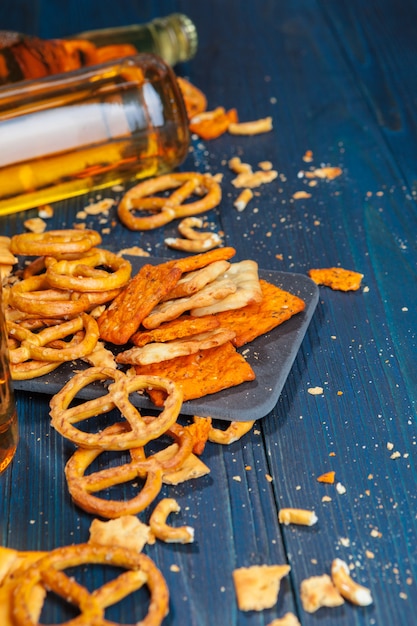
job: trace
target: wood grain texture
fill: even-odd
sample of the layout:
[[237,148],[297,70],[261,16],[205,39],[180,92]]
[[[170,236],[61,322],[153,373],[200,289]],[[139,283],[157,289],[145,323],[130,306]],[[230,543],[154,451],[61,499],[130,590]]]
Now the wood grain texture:
[[[193,138],[191,151],[182,168],[223,174],[223,198],[220,207],[206,215],[212,228],[224,231],[226,245],[236,246],[238,259],[253,258],[265,269],[306,273],[308,268],[341,265],[364,273],[363,288],[356,293],[341,293],[322,287],[315,315],[277,405],[243,441],[228,448],[209,445],[203,457],[212,470],[209,477],[163,492],[177,497],[182,507],[177,519],[195,526],[196,542],[190,546],[155,545],[147,549],[166,575],[172,594],[170,611],[163,626],[264,625],[292,609],[303,626],[411,626],[417,612],[416,494],[417,306],[416,116],[417,86],[414,69],[417,53],[415,0],[340,3],[327,0],[230,0],[192,1],[120,0],[116,3],[74,0],[60,3],[44,0],[13,2],[5,0],[0,10],[2,27],[53,37],[93,28],[143,21],[175,11],[185,11],[197,23],[200,45],[195,59],[175,69],[205,91],[210,106],[237,107],[241,121],[273,116],[274,132],[256,137],[223,137],[208,143]],[[18,549],[45,548],[86,539],[91,518],[72,506],[63,479],[63,465],[71,450],[49,426],[47,386],[44,395],[18,394],[22,439],[12,467],[0,479],[0,541]],[[328,572],[334,557],[346,559],[356,580],[371,588],[375,604],[364,609],[347,604],[310,615],[300,605],[299,585],[303,578]],[[292,571],[283,583],[277,606],[267,611],[246,613],[238,612],[231,578],[232,569],[246,564],[289,562]],[[255,168],[260,161],[269,160],[280,175],[274,183],[260,187],[247,209],[238,215],[232,204],[236,194],[226,162],[236,154]],[[103,246],[113,250],[138,244],[154,256],[178,256],[164,246],[164,239],[176,235],[176,223],[141,235],[128,232],[116,220],[109,234],[103,233]],[[288,505],[315,509],[319,522],[311,528],[278,526],[278,510]],[[57,204],[50,228],[71,227],[79,211],[97,194]],[[340,166],[342,176],[310,186],[301,172],[323,165]],[[24,219],[36,215],[36,210],[0,219],[1,235],[22,232]],[[331,469],[345,490],[317,482],[317,476]],[[303,189],[312,197],[296,201],[292,194]],[[86,226],[101,229],[99,218],[90,217]],[[302,161],[306,150],[313,150],[313,164]],[[50,608],[51,621],[59,619],[60,607]],[[118,199],[121,193],[109,191],[100,194]],[[322,395],[308,393],[313,387],[323,387]],[[134,606],[124,607],[127,616]]]

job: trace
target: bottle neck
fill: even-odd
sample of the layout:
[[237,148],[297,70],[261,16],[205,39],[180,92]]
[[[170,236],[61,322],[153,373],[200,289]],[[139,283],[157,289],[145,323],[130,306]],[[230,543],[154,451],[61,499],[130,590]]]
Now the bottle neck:
[[166,63],[172,66],[178,63],[191,59],[196,53],[198,42],[196,27],[190,18],[179,12],[162,18],[157,18],[145,24],[139,24],[81,32],[65,39],[83,39],[91,42],[98,47],[124,44],[128,43],[136,47],[139,52],[148,52],[159,55]]

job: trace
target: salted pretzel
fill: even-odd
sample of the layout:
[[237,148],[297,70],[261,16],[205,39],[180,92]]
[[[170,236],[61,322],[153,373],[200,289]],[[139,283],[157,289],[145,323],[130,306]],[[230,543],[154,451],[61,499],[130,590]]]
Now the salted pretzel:
[[[165,434],[175,439],[177,446],[177,450],[166,458],[159,458],[158,454],[146,457],[144,447],[131,448],[129,452],[130,458],[129,462],[85,475],[86,470],[104,451],[99,449],[88,449],[79,447],[66,464],[65,473],[69,491],[74,502],[81,508],[87,512],[111,519],[127,515],[134,515],[145,509],[158,495],[162,486],[164,472],[178,469],[183,463],[186,457],[192,453],[193,439],[188,430],[175,423]],[[137,477],[145,479],[145,483],[139,493],[130,499],[114,500],[101,498],[93,494],[112,486],[135,480]],[[125,421],[108,426],[104,432],[108,435],[119,435],[128,431],[128,425]],[[147,420],[159,419],[147,417]]]
[[[210,175],[193,172],[183,172],[164,175],[144,181],[135,186],[124,195],[117,209],[119,218],[123,224],[131,230],[150,230],[166,224],[176,218],[183,218],[201,213],[210,210],[219,204],[221,199],[221,188],[218,182]],[[161,197],[154,194],[174,189],[170,196]],[[146,216],[134,216],[134,210],[151,213]],[[200,196],[198,200],[185,202],[192,195]]]
[[30,380],[42,376],[51,372],[60,366],[61,362],[50,362],[31,360],[16,364],[10,363],[11,380]]
[[12,236],[10,248],[13,254],[21,255],[36,256],[50,255],[50,256],[75,253],[83,253],[100,244],[102,240],[100,235],[97,231],[89,230],[64,229],[62,230],[53,230],[42,233],[24,233]]
[[[94,318],[87,314],[83,313],[78,317],[52,326],[47,326],[36,333],[18,324],[8,321],[7,328],[10,336],[17,339],[21,342],[19,347],[9,349],[11,363],[20,363],[30,360],[53,362],[59,363],[76,359],[87,355],[93,351],[99,338],[98,324]],[[61,342],[55,347],[48,344],[74,334],[81,330],[85,331],[82,337],[73,342]]]
[[69,290],[51,289],[45,273],[28,277],[12,286],[9,293],[9,304],[18,310],[36,317],[47,318],[71,317],[90,310],[95,306],[102,304],[114,299],[121,289],[115,289],[98,292],[73,292]]
[[[160,626],[168,611],[169,595],[168,587],[162,574],[151,559],[144,554],[123,547],[85,543],[55,549],[34,563],[19,576],[12,598],[11,615],[15,626],[40,626],[39,622],[31,617],[31,594],[38,584],[79,608],[80,615],[61,624],[65,626],[118,626],[113,622],[105,620],[105,609],[126,597],[146,584],[150,592],[150,600],[147,614],[139,623],[143,626]],[[66,575],[63,570],[90,563],[119,567],[126,570],[121,575],[90,593],[86,588],[72,577]]]
[[149,523],[153,535],[159,539],[168,543],[192,543],[194,540],[194,528],[187,526],[173,527],[167,524],[167,518],[171,512],[175,512],[176,513],[180,511],[180,507],[177,501],[172,498],[163,498],[155,507],[149,519]]
[[[50,403],[52,426],[63,436],[77,445],[90,449],[95,448],[111,450],[123,450],[144,445],[164,432],[176,422],[182,405],[182,392],[179,386],[170,380],[156,376],[127,376],[120,371],[112,368],[91,367],[74,375],[58,393],[53,396]],[[102,431],[95,434],[88,433],[78,429],[74,425],[90,417],[103,414],[115,408],[116,406],[130,425],[130,431],[116,435]],[[149,388],[160,389],[166,393],[166,398],[163,409],[156,420],[149,421],[143,418],[139,411],[130,403],[129,394],[135,391],[143,391]],[[80,390],[94,381],[104,381],[109,379],[114,381],[108,388],[108,394],[69,408],[72,401]]]
[[[103,291],[120,288],[127,284],[131,274],[131,263],[124,258],[104,249],[95,249],[94,252],[90,251],[88,255],[74,260],[61,260],[49,263],[46,272],[46,279],[49,285],[53,288],[74,290],[82,292],[86,291],[90,292]],[[97,268],[103,266],[110,268],[111,272]]]

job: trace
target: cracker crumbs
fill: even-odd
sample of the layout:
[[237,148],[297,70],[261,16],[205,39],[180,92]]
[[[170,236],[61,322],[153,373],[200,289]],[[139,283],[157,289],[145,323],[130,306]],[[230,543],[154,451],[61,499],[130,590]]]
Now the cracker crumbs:
[[31,232],[38,234],[43,233],[46,229],[46,223],[42,218],[38,217],[36,218],[31,218],[24,221],[24,227]]
[[344,495],[346,492],[346,488],[342,483],[338,482],[336,485],[336,490],[339,495]]
[[179,566],[175,564],[172,564],[170,567],[170,571],[176,573],[180,572],[181,571]]
[[323,394],[324,390],[323,387],[317,386],[316,387],[312,387],[307,389],[308,393],[311,395],[319,395]]
[[137,246],[132,247],[119,250],[118,255],[119,256],[127,255],[148,257],[151,255],[142,248],[141,248]]
[[244,567],[236,569],[232,572],[238,607],[242,611],[261,611],[265,609],[272,608],[277,602],[281,582],[282,578],[288,574],[291,569],[289,565],[254,565],[256,566]]
[[307,199],[312,197],[312,194],[309,193],[305,191],[298,191],[293,193],[292,198],[295,200],[303,199]]
[[52,218],[54,214],[54,210],[52,206],[50,205],[43,205],[38,208],[38,216],[42,219],[48,219]]
[[279,522],[285,525],[294,524],[298,525],[311,526],[317,523],[318,519],[314,511],[309,510],[305,509],[291,508],[283,508],[279,510],[278,519]]
[[332,484],[334,484],[335,478],[335,471],[329,471],[317,477],[317,481],[321,483]]

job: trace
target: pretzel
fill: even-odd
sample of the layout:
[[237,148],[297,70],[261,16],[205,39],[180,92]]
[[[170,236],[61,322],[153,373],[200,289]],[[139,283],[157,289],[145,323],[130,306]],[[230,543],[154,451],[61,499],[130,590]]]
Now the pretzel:
[[176,500],[172,498],[164,498],[156,505],[149,519],[149,523],[153,535],[157,538],[165,542],[170,543],[176,542],[184,544],[187,543],[192,543],[194,540],[194,529],[188,526],[174,527],[167,525],[166,520],[170,513],[181,511],[180,507]]
[[85,252],[97,245],[101,244],[101,236],[97,231],[90,230],[63,229],[65,230],[54,230],[41,233],[24,233],[12,236],[10,248],[13,254],[35,256],[62,254],[81,253]]
[[216,233],[195,231],[194,227],[203,227],[203,222],[200,218],[194,217],[189,217],[184,219],[178,224],[178,229],[183,238],[165,238],[165,244],[171,248],[188,252],[199,253],[215,248],[221,244],[221,237]]
[[[20,363],[32,359],[39,361],[58,362],[70,361],[86,355],[93,351],[97,343],[99,335],[97,322],[88,314],[83,313],[78,317],[52,326],[48,326],[36,334],[27,329],[12,322],[7,322],[8,333],[21,341],[20,347],[9,350],[11,363]],[[84,328],[84,336],[81,340],[65,344],[60,342],[57,347],[47,347],[54,340],[61,339],[75,333]]]
[[[62,435],[76,444],[89,449],[95,448],[111,450],[122,450],[143,445],[167,430],[176,420],[182,405],[182,393],[177,385],[168,379],[155,376],[134,376],[128,377],[121,372],[112,368],[91,367],[74,375],[58,393],[53,396],[50,403],[52,426]],[[117,435],[103,431],[91,434],[78,429],[73,425],[90,417],[108,412],[116,406],[129,423],[131,430]],[[129,401],[129,394],[135,391],[144,390],[148,388],[163,390],[166,395],[166,399],[163,409],[156,420],[150,422],[144,419],[139,412]],[[107,395],[83,403],[72,408],[68,408],[73,399],[82,388],[94,381],[109,379],[115,382],[109,386]]]
[[311,526],[315,524],[318,520],[316,515],[314,511],[307,510],[303,509],[293,508],[282,508],[279,512],[278,518],[279,522],[285,525],[294,524],[307,526]]
[[237,441],[248,432],[250,431],[256,420],[243,422],[239,421],[231,421],[227,428],[223,430],[213,427],[209,430],[208,441],[219,444],[228,445]]
[[16,364],[10,363],[11,380],[30,380],[42,376],[51,372],[62,364],[58,362],[50,362],[31,360],[30,360]]
[[[86,512],[110,519],[114,519],[123,515],[134,515],[144,510],[158,495],[162,486],[162,468],[156,464],[147,461],[142,447],[132,448],[129,451],[131,462],[99,471],[85,476],[85,472],[95,459],[103,453],[103,449],[89,449],[80,447],[74,453],[67,463],[65,469],[65,474],[69,491],[74,502]],[[145,478],[144,486],[137,495],[130,499],[117,500],[101,498],[92,494],[119,484],[134,480],[138,478]],[[125,433],[124,422],[107,427],[103,432],[105,436],[117,436]]]
[[[85,475],[86,470],[104,451],[99,449],[78,448],[69,460],[65,468],[65,473],[69,490],[73,500],[78,506],[87,512],[111,519],[126,515],[134,515],[145,509],[158,495],[162,486],[164,473],[177,470],[191,453],[193,445],[193,439],[191,433],[186,429],[177,424],[173,424],[164,434],[173,438],[177,444],[174,453],[166,457],[157,453],[146,458],[143,446],[129,449],[130,462]],[[139,493],[129,500],[125,499],[120,501],[104,499],[92,494],[116,485],[134,480],[138,477],[145,479],[145,484]],[[108,427],[104,430],[105,435],[118,436],[128,431],[128,425],[125,421]],[[159,419],[146,416],[145,421]]]
[[[131,274],[131,266],[130,262],[119,256],[109,251],[102,249],[96,249],[93,254],[70,261],[66,260],[61,260],[50,264],[46,271],[46,278],[50,286],[54,288],[74,290],[82,292],[87,291],[105,291],[122,287],[127,284]],[[105,266],[110,268],[114,272],[110,273],[101,269],[94,269],[98,266]]]
[[373,601],[371,593],[369,589],[357,583],[351,578],[347,564],[339,558],[333,560],[331,567],[331,575],[333,583],[341,595],[347,600],[355,605],[364,606],[370,605]]
[[10,290],[10,305],[23,312],[33,316],[47,318],[72,317],[81,313],[89,310],[95,306],[109,301],[115,298],[120,290],[118,289],[99,292],[87,292],[83,293],[66,290],[50,289],[45,273],[38,276],[32,276],[14,284]]
[[[13,595],[11,612],[14,626],[39,626],[39,622],[32,619],[30,610],[32,590],[39,584],[79,608],[81,614],[61,625],[76,626],[102,626],[111,624],[104,617],[104,610],[146,584],[149,588],[151,595],[147,616],[139,623],[143,626],[160,626],[168,611],[169,593],[164,577],[151,559],[142,553],[138,553],[119,546],[103,546],[96,544],[86,543],[59,548],[49,553],[29,567],[19,579]],[[63,570],[70,567],[75,567],[87,563],[116,566],[127,570],[118,577],[91,593],[73,578],[66,575]],[[118,625],[112,622],[113,626]]]
[[[168,174],[143,181],[129,190],[123,197],[117,209],[119,218],[123,224],[131,230],[150,230],[166,224],[176,218],[182,218],[194,215],[210,210],[219,204],[221,199],[221,189],[219,183],[210,175],[193,172],[181,172]],[[152,213],[150,215],[137,217],[131,213],[134,209]],[[159,197],[152,194],[174,189],[171,195],[167,197]],[[191,202],[184,202],[192,195],[203,196],[198,200]]]

